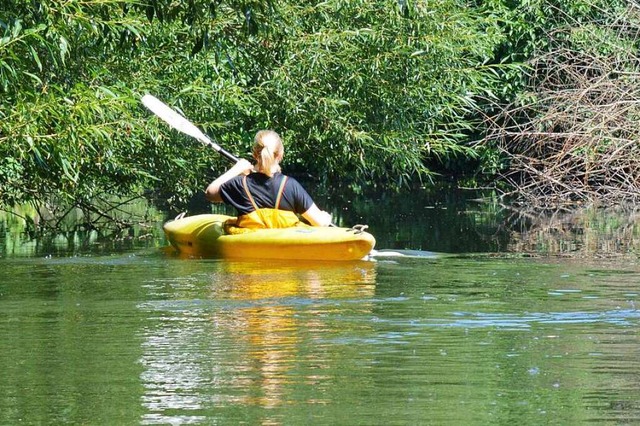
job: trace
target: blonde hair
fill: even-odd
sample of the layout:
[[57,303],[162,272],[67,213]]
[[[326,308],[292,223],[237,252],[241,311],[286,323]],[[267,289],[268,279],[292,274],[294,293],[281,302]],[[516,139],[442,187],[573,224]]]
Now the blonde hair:
[[284,151],[283,143],[278,133],[272,130],[262,130],[257,132],[254,139],[254,145],[252,151],[253,156],[257,163],[256,168],[258,172],[265,174],[270,177],[276,172],[280,172],[279,162],[282,158]]

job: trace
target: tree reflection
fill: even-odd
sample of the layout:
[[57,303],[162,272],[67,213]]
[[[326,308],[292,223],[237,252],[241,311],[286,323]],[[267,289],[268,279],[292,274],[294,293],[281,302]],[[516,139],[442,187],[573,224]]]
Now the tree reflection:
[[555,256],[566,256],[580,258],[592,258],[636,256],[640,241],[640,210],[634,206],[616,206],[605,208],[592,206],[576,210],[535,213],[520,210],[516,212],[517,220],[511,220],[510,223],[520,223],[520,226],[512,226],[510,241],[507,250],[513,252]]

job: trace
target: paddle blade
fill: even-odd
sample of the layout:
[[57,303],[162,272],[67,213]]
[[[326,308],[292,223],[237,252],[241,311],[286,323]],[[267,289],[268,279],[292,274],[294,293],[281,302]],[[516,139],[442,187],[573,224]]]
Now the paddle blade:
[[173,128],[179,131],[195,138],[207,145],[217,146],[191,122],[174,110],[152,95],[148,94],[142,97],[142,102],[147,108]]
[[174,129],[191,136],[195,138],[204,144],[213,148],[219,153],[234,163],[240,160],[236,157],[212,141],[192,123],[187,119],[174,110],[152,95],[148,94],[142,97],[142,103],[151,111]]

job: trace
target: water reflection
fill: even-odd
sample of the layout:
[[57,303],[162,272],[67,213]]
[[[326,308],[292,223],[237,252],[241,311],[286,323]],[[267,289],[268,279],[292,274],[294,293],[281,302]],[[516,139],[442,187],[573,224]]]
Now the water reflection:
[[180,260],[167,257],[111,256],[106,257],[0,260],[0,351],[0,424],[114,423],[119,424],[306,424],[423,424],[426,419],[434,424],[582,424],[592,422],[632,425],[640,420],[638,283],[640,270],[627,262],[583,264],[561,260],[455,257],[431,259],[406,258],[376,263],[309,265],[248,264],[208,260]]
[[114,220],[105,220],[108,216],[96,218],[84,214],[76,209],[65,209],[67,214],[62,218],[52,217],[51,212],[39,211],[28,205],[15,207],[10,211],[0,211],[0,258],[9,257],[59,256],[108,254],[146,248],[158,248],[161,242],[162,230],[160,225],[163,215],[141,199],[136,199],[118,204],[116,210],[111,211]]
[[486,313],[478,312],[453,312],[449,318],[432,318],[427,321],[421,321],[413,319],[409,321],[392,321],[378,320],[392,326],[414,328],[431,327],[436,328],[440,327],[470,329],[483,328],[517,330],[527,330],[541,324],[555,325],[578,324],[609,324],[623,326],[630,326],[636,324],[640,319],[640,310],[630,309],[622,309],[613,311],[597,312],[550,312],[528,313],[523,315],[517,314]]
[[[251,387],[262,391],[262,395],[246,395],[242,403],[270,408],[291,402],[286,400],[287,386],[292,384],[291,374],[304,347],[324,333],[327,326],[322,321],[322,307],[314,307],[314,301],[324,299],[367,298],[371,296],[375,279],[374,265],[366,261],[355,265],[328,264],[320,267],[312,263],[298,263],[294,265],[238,262],[225,264],[224,271],[226,281],[223,286],[213,283],[210,295],[212,299],[226,298],[250,303],[248,306],[226,312],[222,315],[212,315],[211,319],[218,324],[226,321],[237,335],[237,344],[245,347],[249,357],[236,366],[243,375],[232,385],[241,388]],[[297,313],[303,307],[305,315],[313,319],[301,325],[301,318]],[[323,370],[327,361],[316,358],[316,369]],[[318,374],[306,378],[307,381],[319,380]]]
[[593,206],[566,211],[559,211],[542,214],[523,210],[515,210],[508,222],[511,234],[506,249],[511,252],[528,253],[585,258],[622,257],[636,258],[640,247],[640,209],[634,205],[618,205],[605,208]]
[[[375,195],[333,194],[328,198],[319,198],[319,202],[330,207],[336,221],[346,227],[358,223],[366,223],[377,241],[377,249],[434,251],[440,253],[491,253],[504,252],[588,258],[611,257],[637,257],[640,246],[640,208],[633,205],[620,205],[603,208],[593,206],[564,211],[546,212],[530,211],[501,203],[490,191],[462,191],[454,188],[436,189],[421,188],[410,193],[386,193]],[[162,223],[166,216],[140,200],[126,205],[129,222],[133,216],[141,220],[127,229],[113,228],[113,223],[97,227],[87,226],[82,215],[69,215],[55,231],[39,234],[34,232],[38,214],[32,207],[15,208],[15,215],[0,211],[0,257],[100,254],[147,248],[158,250],[167,244],[163,237]],[[212,208],[208,203],[199,206],[190,213],[210,212]],[[226,205],[218,205],[213,208],[216,213],[232,213]]]
[[[203,413],[208,413],[208,421],[218,410],[229,411],[236,407],[274,408],[296,403],[295,388],[328,379],[322,373],[331,361],[315,354],[310,348],[331,328],[323,319],[329,306],[338,302],[368,299],[373,295],[376,273],[375,264],[370,262],[313,264],[301,263],[212,262],[212,272],[202,277],[202,262],[184,262],[193,268],[196,281],[188,284],[197,298],[146,303],[141,307],[156,316],[156,326],[145,330],[143,364],[146,368],[141,378],[146,388],[142,403],[149,411],[141,421],[146,424],[175,422],[188,423],[201,421]],[[280,424],[282,419],[266,416],[260,421],[264,424]],[[172,410],[194,413],[176,418],[170,414]],[[315,397],[300,403],[323,403]],[[358,303],[358,309],[366,309],[366,304]]]
[[[306,264],[248,263],[176,258],[159,254],[157,249],[131,255],[95,257],[90,247],[78,248],[82,256],[22,257],[0,254],[0,424],[118,423],[123,424],[280,424],[322,423],[327,424],[582,424],[587,423],[632,424],[640,422],[640,343],[638,306],[640,271],[634,251],[639,227],[633,220],[584,216],[559,230],[551,226],[526,235],[529,239],[509,248],[553,256],[466,255],[388,259],[374,263],[338,264]],[[423,207],[417,200],[412,207],[392,204],[402,216],[395,217],[377,204],[368,215],[389,241],[400,241],[402,247],[484,251],[482,230],[491,231],[493,223],[481,208],[448,219],[434,214],[460,214],[452,209],[426,209],[434,215],[422,216]],[[620,247],[628,255],[613,259],[606,252]],[[577,250],[558,251],[570,238]],[[465,234],[474,232],[477,245],[465,243]],[[523,238],[522,228],[511,227],[507,233]],[[464,227],[477,220],[483,227]],[[548,238],[559,237],[557,247]]]

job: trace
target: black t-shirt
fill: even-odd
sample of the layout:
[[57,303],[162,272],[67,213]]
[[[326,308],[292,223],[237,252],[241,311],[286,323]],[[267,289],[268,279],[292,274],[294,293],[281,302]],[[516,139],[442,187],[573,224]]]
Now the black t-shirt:
[[[258,208],[274,208],[281,182],[284,177],[281,173],[277,173],[270,177],[261,173],[252,173],[247,176],[247,185],[252,196]],[[298,214],[306,212],[313,205],[313,200],[299,182],[293,178],[288,177],[279,207],[280,210],[292,211]],[[220,194],[222,199],[225,203],[234,207],[240,215],[251,213],[254,209],[249,199],[246,194],[243,184],[244,175],[240,175],[233,178],[221,185],[220,190]]]

